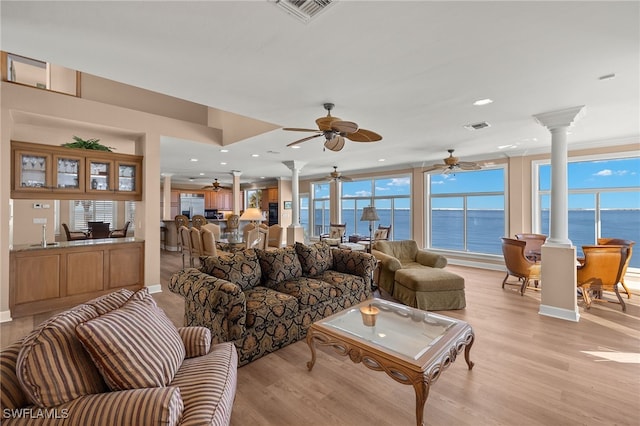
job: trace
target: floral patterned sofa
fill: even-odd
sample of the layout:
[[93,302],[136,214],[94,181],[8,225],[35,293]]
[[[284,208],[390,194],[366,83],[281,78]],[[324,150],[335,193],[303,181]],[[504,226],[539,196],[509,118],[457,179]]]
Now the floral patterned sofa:
[[305,337],[309,327],[314,322],[370,298],[372,293],[372,277],[376,262],[372,255],[362,252],[332,248],[323,242],[310,245],[296,243],[295,247],[287,247],[270,250],[247,249],[228,255],[204,258],[200,268],[186,268],[171,276],[169,287],[171,291],[185,297],[185,325],[206,327],[211,330],[213,342],[235,342],[240,366]]

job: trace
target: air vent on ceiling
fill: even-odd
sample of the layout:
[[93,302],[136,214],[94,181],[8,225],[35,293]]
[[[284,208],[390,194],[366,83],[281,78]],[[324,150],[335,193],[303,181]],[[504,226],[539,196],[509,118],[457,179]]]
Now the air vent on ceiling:
[[484,121],[482,122],[465,125],[464,127],[469,130],[479,130],[485,128],[490,127],[490,124],[488,122]]
[[275,4],[291,15],[306,23],[316,16],[319,12],[320,13],[337,0],[270,0],[275,2]]

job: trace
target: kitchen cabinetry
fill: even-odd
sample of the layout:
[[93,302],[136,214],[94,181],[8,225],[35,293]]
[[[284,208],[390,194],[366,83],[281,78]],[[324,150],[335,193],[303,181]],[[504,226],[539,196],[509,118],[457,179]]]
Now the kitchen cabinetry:
[[78,199],[142,200],[142,163],[143,157],[131,155],[89,150],[74,149],[48,145],[11,141],[13,155],[11,197],[18,199],[32,198],[53,199]]
[[117,242],[113,241],[89,244],[85,241],[77,242],[64,242],[57,246],[42,248],[27,247],[23,248],[18,247],[10,252],[9,295],[9,303],[12,316],[16,318],[70,307],[120,288],[136,290],[144,286],[144,242],[131,239],[132,241]]
[[232,210],[232,192],[227,190],[221,190],[217,192],[213,191],[209,191],[206,193],[205,204],[206,209]]

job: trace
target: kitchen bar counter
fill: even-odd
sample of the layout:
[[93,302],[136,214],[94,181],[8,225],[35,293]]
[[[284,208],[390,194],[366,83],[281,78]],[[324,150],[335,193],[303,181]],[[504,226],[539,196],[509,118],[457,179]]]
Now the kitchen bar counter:
[[55,242],[47,243],[46,247],[39,243],[33,244],[27,244],[15,245],[10,247],[10,252],[20,252],[38,250],[48,250],[61,248],[84,247],[111,244],[118,244],[136,242],[143,242],[144,240],[131,237],[127,237],[125,238],[116,238],[94,239]]
[[68,308],[102,295],[123,288],[127,288],[134,291],[144,286],[144,240],[131,237],[69,241],[53,243],[44,248],[39,244],[15,245],[10,251],[9,294],[9,307],[14,318]]

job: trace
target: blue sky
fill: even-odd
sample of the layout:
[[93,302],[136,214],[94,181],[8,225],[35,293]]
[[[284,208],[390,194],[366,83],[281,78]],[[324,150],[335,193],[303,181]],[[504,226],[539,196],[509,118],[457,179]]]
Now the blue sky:
[[[640,209],[640,157],[597,161],[573,162],[568,165],[569,189],[629,188],[629,191],[617,192],[606,192],[601,195],[601,208],[631,208]],[[471,172],[462,172],[445,175],[431,174],[431,187],[433,194],[479,193],[502,192],[504,188],[503,169],[494,169]],[[343,197],[367,197],[373,193],[377,196],[410,195],[410,177],[397,177],[363,181],[343,182]],[[487,196],[470,199],[468,208],[502,208],[504,204],[503,197]],[[570,208],[574,209],[595,208],[595,197],[591,194],[574,194],[570,196]],[[541,190],[550,190],[550,165],[540,165],[539,181]],[[460,198],[442,199],[434,203],[434,207],[447,208],[457,208],[461,206]],[[329,197],[329,183],[316,187],[316,197],[321,195]],[[543,197],[544,204],[548,197]]]

